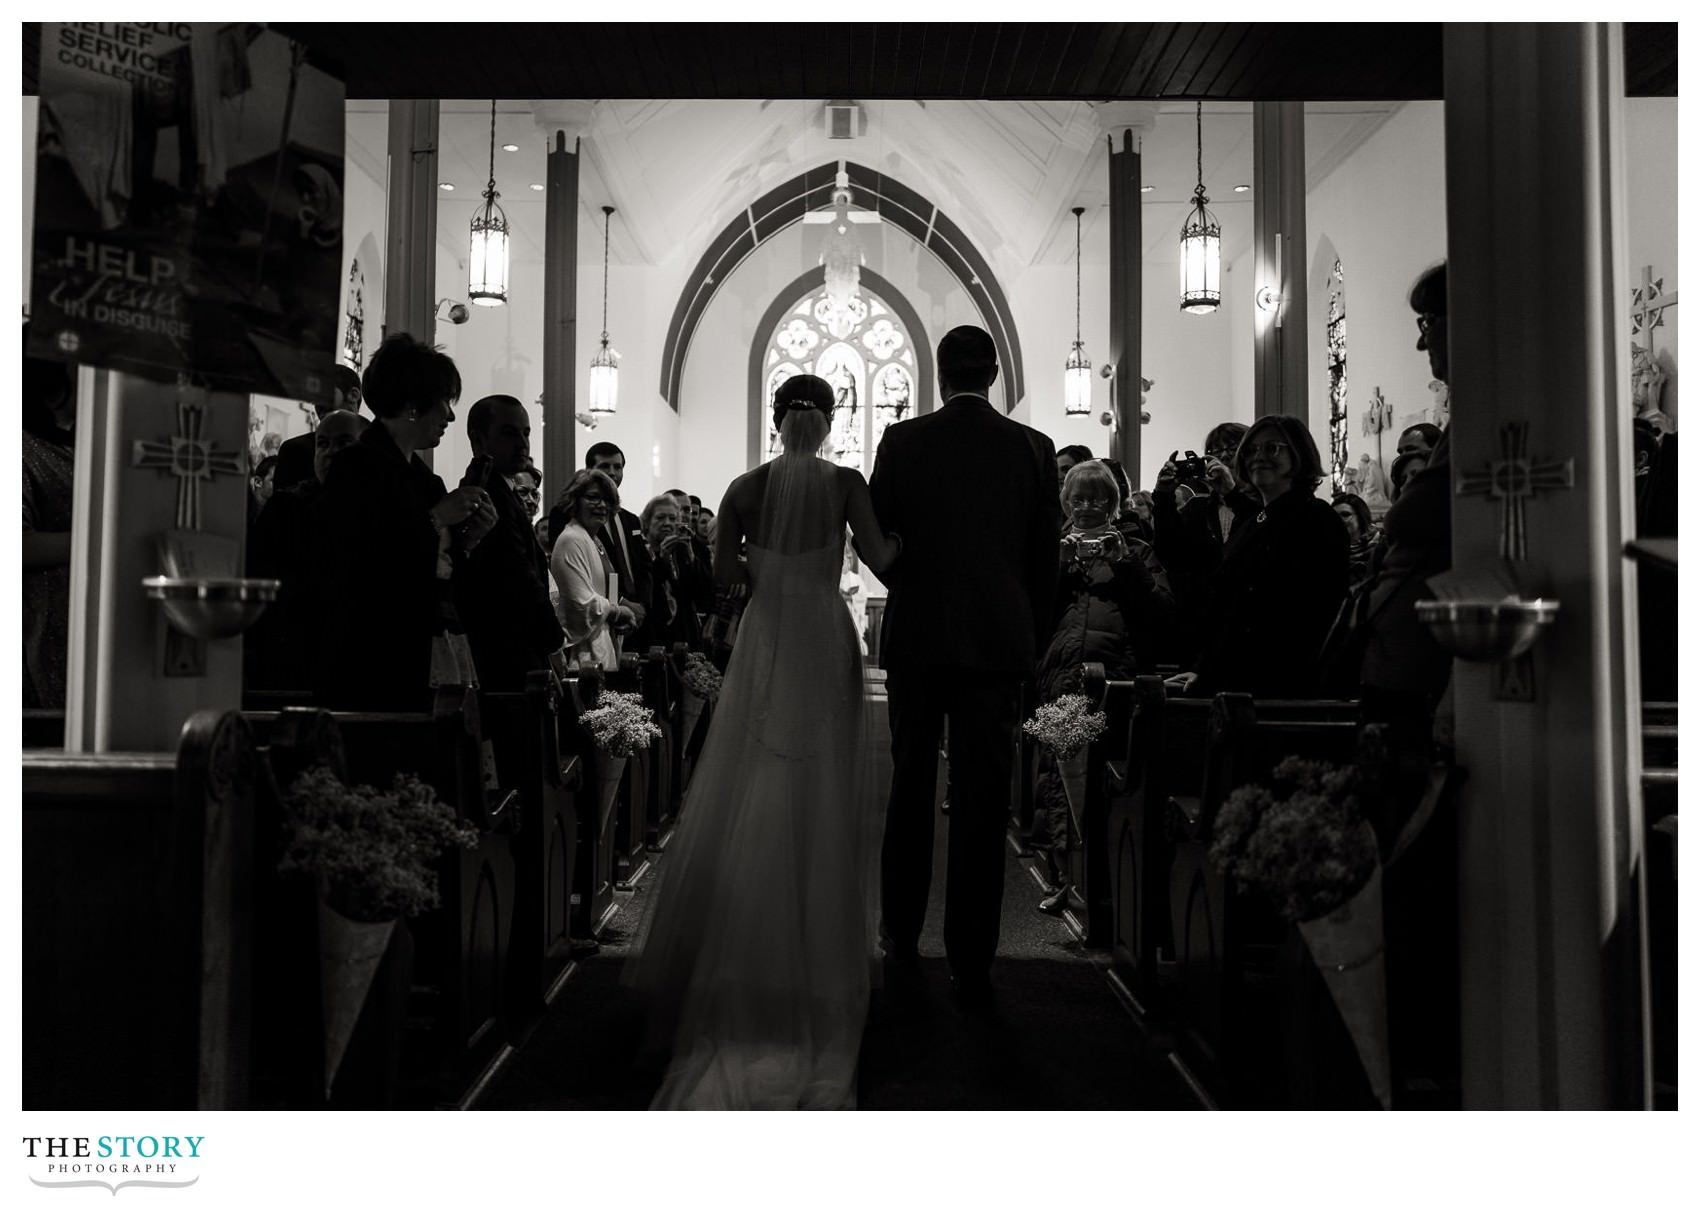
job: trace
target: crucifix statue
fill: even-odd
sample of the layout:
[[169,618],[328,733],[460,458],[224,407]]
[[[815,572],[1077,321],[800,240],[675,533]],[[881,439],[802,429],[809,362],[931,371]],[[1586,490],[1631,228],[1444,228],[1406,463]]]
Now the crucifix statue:
[[201,525],[201,486],[217,475],[241,475],[244,471],[240,453],[225,450],[202,436],[205,419],[205,406],[180,397],[177,405],[178,433],[172,437],[156,441],[138,440],[133,441],[132,466],[141,469],[154,469],[176,476],[179,480],[175,524],[179,530],[199,530]]
[[1459,473],[1456,478],[1457,495],[1487,495],[1501,503],[1501,531],[1499,549],[1501,558],[1520,561],[1527,559],[1527,535],[1525,503],[1543,489],[1568,489],[1574,486],[1574,460],[1536,462],[1527,455],[1528,421],[1511,421],[1500,426],[1500,434],[1503,457],[1482,471]]

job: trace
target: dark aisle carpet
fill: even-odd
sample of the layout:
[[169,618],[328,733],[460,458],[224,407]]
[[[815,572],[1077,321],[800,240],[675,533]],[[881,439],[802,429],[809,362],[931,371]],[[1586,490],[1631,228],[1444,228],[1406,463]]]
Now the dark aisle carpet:
[[[863,1046],[858,1102],[866,1110],[1065,1109],[1190,1109],[1198,1106],[1160,1047],[1147,1042],[1090,957],[1063,922],[1035,911],[1042,891],[1013,853],[1007,859],[1002,944],[991,974],[996,996],[990,1013],[964,1013],[951,994],[941,939],[945,838],[941,828],[919,979],[907,988],[875,989]],[[602,953],[580,963],[531,1037],[516,1052],[474,1105],[479,1109],[524,1110],[642,1109],[659,1084],[659,1074],[641,1071],[636,1062],[642,1024],[636,999],[619,977],[648,907],[656,876],[652,870],[629,896],[602,939]]]

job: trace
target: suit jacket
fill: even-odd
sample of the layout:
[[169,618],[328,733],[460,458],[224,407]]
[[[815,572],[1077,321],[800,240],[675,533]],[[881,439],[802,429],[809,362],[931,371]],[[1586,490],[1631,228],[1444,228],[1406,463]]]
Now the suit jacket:
[[314,462],[315,450],[315,433],[309,432],[286,440],[279,447],[273,481],[274,492],[283,490],[304,482],[316,480]]
[[[651,560],[643,536],[641,522],[638,516],[624,509],[619,509],[613,519],[603,527],[603,544],[619,580],[620,597],[648,608],[652,592]],[[619,537],[611,532],[616,524],[625,538],[630,565],[621,551]]]
[[481,687],[494,691],[522,691],[527,673],[547,667],[547,656],[562,646],[563,634],[550,601],[547,559],[518,498],[503,476],[491,475],[485,486],[498,513],[497,523],[474,548],[457,562],[454,580],[457,610],[472,650]]
[[982,396],[959,395],[936,411],[891,425],[882,436],[870,484],[873,506],[884,529],[902,536],[903,554],[883,580],[890,589],[881,632],[881,665],[891,671],[944,667],[1021,677],[1031,677],[1038,653],[1049,636],[1056,585],[1061,512],[1053,442],[1042,433],[1004,417]]
[[315,649],[314,689],[320,702],[331,707],[379,710],[422,710],[429,707],[432,637],[442,628],[444,585],[437,576],[439,537],[428,512],[447,492],[444,482],[416,457],[405,459],[381,421],[369,426],[355,444],[338,453],[312,511],[313,547],[318,566],[315,580],[321,591],[318,611],[324,642]]

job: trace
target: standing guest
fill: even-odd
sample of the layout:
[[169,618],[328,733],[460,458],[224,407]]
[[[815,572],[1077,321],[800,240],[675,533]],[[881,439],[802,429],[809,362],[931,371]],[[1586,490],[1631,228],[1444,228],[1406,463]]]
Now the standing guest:
[[730,601],[716,584],[712,550],[695,537],[694,510],[690,496],[679,489],[672,489],[666,494],[673,498],[678,508],[680,530],[689,540],[691,575],[682,581],[691,597],[691,606],[704,626],[706,636],[710,617],[721,616],[720,635],[727,641],[726,648],[729,656],[730,636],[735,633],[736,617],[741,611],[742,597]]
[[[1081,444],[1072,444],[1057,450],[1055,458],[1057,467],[1059,487],[1070,469],[1077,464],[1092,460],[1094,457],[1089,447]],[[1062,526],[1065,530],[1068,526],[1066,504],[1062,511]]]
[[75,391],[65,363],[26,356],[23,362],[23,623],[24,639],[23,694],[25,707],[63,709],[66,705],[73,478]]
[[1332,504],[1335,512],[1346,526],[1349,540],[1350,581],[1355,587],[1370,575],[1372,557],[1375,551],[1377,534],[1371,511],[1362,497],[1354,493],[1342,492],[1334,495]]
[[634,645],[644,649],[656,645],[670,649],[674,643],[683,642],[693,649],[699,649],[702,642],[701,626],[691,603],[700,589],[691,580],[697,575],[689,537],[684,532],[676,499],[664,493],[651,499],[640,514],[644,539],[651,566],[652,595],[646,620],[634,634]]
[[377,418],[352,445],[334,456],[312,519],[322,617],[340,621],[323,630],[324,642],[316,648],[315,696],[325,706],[375,710],[427,711],[434,685],[466,682],[465,643],[453,614],[451,579],[455,562],[471,552],[496,523],[497,513],[485,489],[461,485],[451,492],[416,453],[437,447],[452,420],[462,381],[451,358],[408,334],[392,334],[373,355],[364,377],[363,396]]
[[[286,489],[298,484],[312,481],[314,477],[313,465],[315,452],[314,433],[296,436],[282,443],[277,453],[276,489]],[[318,424],[322,424],[327,417],[338,410],[358,413],[362,400],[360,376],[351,367],[339,363],[333,369],[333,396],[330,404],[313,403]]]
[[[267,455],[255,467],[249,479],[248,510],[248,525],[252,526],[270,501],[276,489],[276,471],[279,461],[277,456]],[[313,435],[302,435],[309,438]]]
[[[1118,528],[1119,484],[1103,461],[1078,463],[1065,477],[1063,500],[1071,521],[1059,551],[1057,611],[1049,643],[1040,659],[1036,678],[1039,703],[1081,691],[1083,663],[1102,662],[1109,678],[1126,679],[1151,668],[1149,654],[1159,646],[1159,633],[1166,630],[1174,606],[1165,586],[1160,589],[1148,566]],[[1034,843],[1050,864],[1054,893],[1039,904],[1042,912],[1059,913],[1066,907],[1070,813],[1053,758],[1043,757]],[[1080,835],[1080,822],[1072,821],[1075,838]]]
[[712,531],[714,516],[714,510],[704,507],[697,512],[695,531],[696,537],[712,549]]
[[1396,447],[1396,456],[1414,453],[1426,455],[1432,453],[1439,443],[1442,432],[1438,426],[1428,422],[1419,422],[1405,429],[1401,434]]
[[[634,615],[640,626],[647,611],[651,595],[649,556],[645,544],[641,521],[637,515],[622,509],[611,510],[603,532],[600,536],[617,577],[621,604]],[[622,486],[626,459],[622,450],[612,442],[597,442],[586,453],[585,467],[603,472],[613,483],[617,491]]]
[[538,516],[541,506],[541,494],[542,478],[540,470],[530,461],[509,479],[509,483],[519,503],[523,514],[529,527]]
[[[1361,672],[1363,709],[1367,720],[1393,724],[1410,745],[1426,753],[1437,707],[1449,681],[1452,661],[1416,614],[1415,602],[1432,595],[1426,580],[1452,567],[1451,528],[1450,434],[1443,432],[1420,469],[1395,485],[1395,502],[1384,518],[1385,549],[1369,592]],[[1426,271],[1412,287],[1409,297],[1419,332],[1416,349],[1427,354],[1433,378],[1445,383],[1449,373],[1445,262]]]
[[550,570],[556,586],[558,616],[571,657],[612,672],[620,667],[616,636],[636,625],[636,614],[619,600],[608,597],[610,577],[615,575],[602,530],[619,508],[619,492],[610,475],[594,469],[577,471],[565,488],[557,509],[564,509],[565,519],[550,556]]
[[1255,494],[1239,482],[1233,470],[1237,450],[1247,428],[1236,422],[1222,422],[1208,431],[1204,444],[1204,480],[1191,486],[1181,484],[1176,452],[1172,452],[1159,474],[1152,493],[1153,544],[1157,558],[1168,572],[1177,603],[1177,654],[1189,658],[1202,647],[1201,622],[1210,583],[1240,515],[1255,516],[1260,506]]
[[1395,459],[1390,473],[1391,489],[1391,500],[1396,501],[1400,498],[1412,476],[1427,466],[1430,456],[1429,452],[1421,451],[1410,451],[1400,455]]
[[548,668],[548,657],[562,646],[563,634],[550,601],[547,557],[535,541],[528,512],[508,480],[526,470],[531,429],[526,407],[512,395],[491,395],[478,400],[468,412],[467,431],[475,459],[486,456],[490,461],[484,484],[497,513],[496,523],[478,546],[457,563],[455,574],[456,602],[483,688],[493,691],[522,691],[529,672]]
[[336,454],[356,444],[370,422],[355,412],[339,411],[329,414],[312,435],[314,442],[314,478],[274,492],[250,531],[246,562],[248,576],[280,580],[277,598],[243,636],[244,680],[246,688],[272,691],[305,690],[311,685],[312,654],[319,625],[333,621],[316,617],[321,591],[313,580],[317,560],[313,547],[313,511]]
[[1255,422],[1240,443],[1234,471],[1237,480],[1259,494],[1255,513],[1241,512],[1207,591],[1199,656],[1190,669],[1169,680],[1178,690],[1212,694],[1226,689],[1267,697],[1302,698],[1316,693],[1323,642],[1345,596],[1349,571],[1347,529],[1328,504],[1313,495],[1324,476],[1319,452],[1303,421],[1288,415],[1270,415]]

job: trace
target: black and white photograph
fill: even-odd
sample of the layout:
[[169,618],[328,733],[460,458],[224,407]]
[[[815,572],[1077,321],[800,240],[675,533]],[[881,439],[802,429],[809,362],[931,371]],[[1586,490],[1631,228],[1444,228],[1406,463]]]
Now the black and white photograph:
[[[431,20],[22,24],[23,402],[20,1163],[11,1184],[31,1199],[249,1200],[265,1148],[304,1150],[263,1198],[633,1198],[671,1203],[751,1174],[750,1207],[945,1202],[1320,1200],[1338,1164],[1439,1197],[1476,1164],[1531,1186],[1475,1188],[1482,1201],[1582,1198],[1535,1146],[1592,1167],[1636,1153],[1615,1197],[1659,1199],[1679,1105],[1677,460],[1680,324],[1678,23],[866,21],[767,10],[634,12],[635,22]],[[802,1138],[781,1118],[610,1120],[622,1111],[858,1111]],[[804,1187],[740,1166],[819,1149]],[[1470,1117],[1469,1111],[1650,1111],[1655,1119]]]

